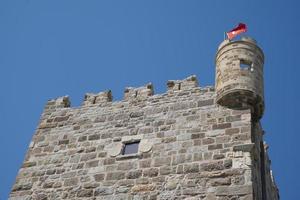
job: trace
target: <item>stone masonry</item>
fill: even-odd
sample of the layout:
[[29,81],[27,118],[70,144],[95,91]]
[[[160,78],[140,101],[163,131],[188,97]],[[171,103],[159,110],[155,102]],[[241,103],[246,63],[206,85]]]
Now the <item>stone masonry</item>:
[[[112,102],[112,91],[107,91],[96,94],[86,94],[82,106],[76,108],[70,107],[70,102],[67,96],[48,101],[46,105],[22,166],[14,183],[10,196],[10,200],[41,200],[72,199],[93,200],[97,199],[118,200],[145,199],[234,200],[276,200],[280,198],[270,170],[270,163],[267,153],[267,146],[263,141],[263,130],[260,124],[256,109],[252,109],[253,101],[245,107],[234,107],[221,105],[216,102],[217,94],[214,87],[199,87],[196,76],[191,76],[183,80],[167,81],[167,93],[154,95],[152,83],[142,87],[125,89],[123,101]],[[135,153],[123,155],[124,145],[139,141],[138,151]],[[226,98],[221,100],[226,103]]]

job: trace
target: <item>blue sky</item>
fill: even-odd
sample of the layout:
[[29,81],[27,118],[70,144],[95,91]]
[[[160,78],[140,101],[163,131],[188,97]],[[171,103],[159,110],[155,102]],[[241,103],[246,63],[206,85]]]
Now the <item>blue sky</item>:
[[0,0],[0,148],[1,163],[0,168],[0,199],[6,199],[16,176],[47,100],[58,96],[69,95],[73,106],[79,106],[86,92],[98,92],[111,89],[115,100],[123,99],[123,91],[126,86],[140,86],[152,81],[156,93],[165,93],[167,80],[184,78],[192,74],[196,74],[202,86],[214,84],[214,59],[217,47],[222,40],[224,31],[231,30],[239,21],[248,24],[248,35],[255,38],[265,53],[265,92],[266,108],[262,123],[266,133],[266,140],[270,146],[269,152],[275,177],[280,190],[281,199],[286,200],[300,199],[299,170],[300,166],[299,153],[299,91],[298,76],[300,71],[298,62],[300,26],[299,1],[225,0],[150,0],[96,0],[82,1],[76,0],[49,0],[41,1],[25,0],[21,1],[11,0]]

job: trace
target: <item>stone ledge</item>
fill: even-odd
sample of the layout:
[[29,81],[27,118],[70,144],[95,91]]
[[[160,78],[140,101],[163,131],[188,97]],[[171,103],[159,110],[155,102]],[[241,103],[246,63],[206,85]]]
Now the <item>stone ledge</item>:
[[250,143],[248,144],[244,144],[233,146],[233,151],[238,151],[247,152],[251,152],[254,148],[255,144],[254,143]]
[[116,159],[117,161],[129,159],[138,158],[142,158],[142,154],[138,153],[134,154],[122,155],[116,157]]

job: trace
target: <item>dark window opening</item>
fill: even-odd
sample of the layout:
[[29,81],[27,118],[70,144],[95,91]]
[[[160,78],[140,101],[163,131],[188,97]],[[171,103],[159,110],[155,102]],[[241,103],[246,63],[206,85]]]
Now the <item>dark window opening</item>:
[[122,154],[125,155],[131,154],[135,154],[138,153],[138,149],[140,141],[136,141],[136,142],[129,143],[125,143],[125,146],[124,146]]
[[181,83],[178,83],[178,90],[181,90]]
[[241,59],[240,62],[240,68],[243,69],[249,70],[253,71],[253,65],[251,61],[246,61],[248,60]]

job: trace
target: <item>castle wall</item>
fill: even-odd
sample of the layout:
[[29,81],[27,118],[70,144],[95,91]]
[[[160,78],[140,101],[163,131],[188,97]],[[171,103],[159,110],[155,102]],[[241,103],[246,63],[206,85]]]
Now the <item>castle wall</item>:
[[254,192],[255,199],[272,200],[279,200],[279,192],[276,185],[272,174],[271,167],[270,168],[271,163],[269,159],[267,150],[268,146],[263,140],[264,132],[259,122],[254,122],[256,123],[252,123],[252,140],[254,144],[254,147],[252,151],[252,170],[253,174],[252,178],[253,182]]
[[[168,81],[168,90],[165,94],[153,95],[153,88],[151,84],[138,88],[126,88],[125,93],[125,100],[118,102],[111,102],[111,91],[94,94],[86,94],[83,106],[76,108],[71,108],[67,97],[49,101],[45,108],[38,127],[33,137],[23,165],[20,170],[10,196],[10,200],[25,199],[195,199],[216,200],[239,199],[244,200],[253,199],[261,194],[261,175],[255,170],[253,135],[256,131],[252,128],[251,113],[249,109],[241,111],[229,109],[215,104],[216,95],[213,87],[199,88],[195,76],[181,81]],[[139,148],[137,154],[121,155],[125,144],[134,141],[140,141]]]

